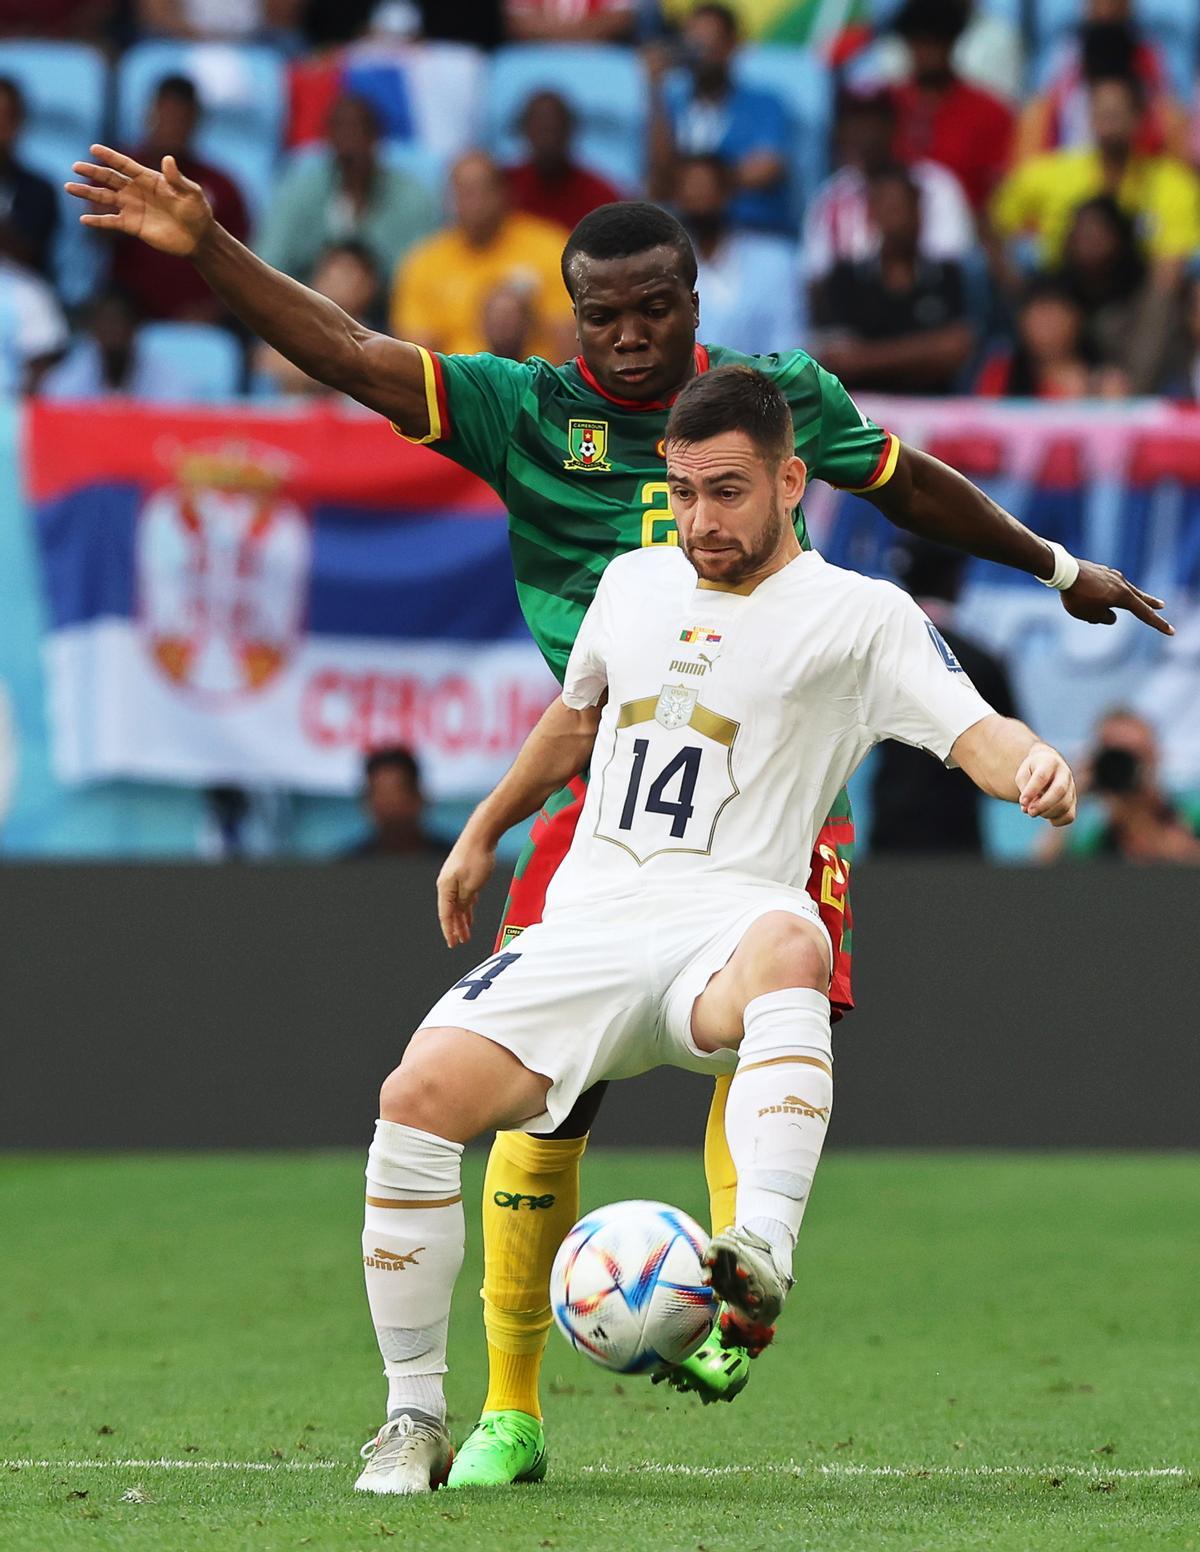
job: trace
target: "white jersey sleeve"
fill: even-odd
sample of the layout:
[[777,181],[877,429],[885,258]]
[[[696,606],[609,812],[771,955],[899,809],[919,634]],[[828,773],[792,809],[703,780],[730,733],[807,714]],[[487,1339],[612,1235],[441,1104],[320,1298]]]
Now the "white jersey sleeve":
[[572,648],[563,681],[562,698],[566,705],[576,711],[596,705],[608,684],[607,654],[608,642],[608,618],[606,573],[594,594]]
[[993,714],[993,708],[981,697],[936,627],[911,598],[891,583],[876,584],[879,611],[859,674],[864,719],[874,739],[892,738],[927,750],[948,765],[954,764],[949,754],[958,736],[986,716]]

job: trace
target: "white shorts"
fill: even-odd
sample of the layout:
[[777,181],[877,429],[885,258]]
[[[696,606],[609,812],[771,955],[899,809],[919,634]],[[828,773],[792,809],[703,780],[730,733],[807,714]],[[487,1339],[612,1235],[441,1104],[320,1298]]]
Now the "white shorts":
[[816,906],[807,894],[779,887],[732,886],[695,893],[653,891],[556,910],[468,973],[440,998],[418,1027],[464,1027],[511,1051],[529,1069],[551,1079],[544,1113],[521,1127],[530,1133],[551,1133],[567,1117],[580,1095],[599,1080],[632,1076],[665,1064],[716,1075],[734,1070],[737,1052],[698,1050],[691,1033],[691,1008],[711,977],[726,964],[752,923],[769,912],[789,912],[813,924],[830,943]]

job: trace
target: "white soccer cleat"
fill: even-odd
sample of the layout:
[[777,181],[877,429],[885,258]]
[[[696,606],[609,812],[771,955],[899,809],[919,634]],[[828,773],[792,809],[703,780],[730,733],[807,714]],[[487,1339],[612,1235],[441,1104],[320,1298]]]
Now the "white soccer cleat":
[[385,1495],[405,1495],[429,1493],[444,1483],[452,1462],[454,1453],[449,1434],[444,1425],[421,1413],[402,1413],[387,1422],[373,1440],[364,1445],[360,1453],[366,1464],[354,1485],[356,1491]]
[[712,1238],[701,1260],[711,1286],[721,1299],[743,1320],[753,1327],[770,1327],[776,1322],[793,1281],[792,1277],[778,1265],[771,1247],[765,1239],[745,1228],[730,1228]]

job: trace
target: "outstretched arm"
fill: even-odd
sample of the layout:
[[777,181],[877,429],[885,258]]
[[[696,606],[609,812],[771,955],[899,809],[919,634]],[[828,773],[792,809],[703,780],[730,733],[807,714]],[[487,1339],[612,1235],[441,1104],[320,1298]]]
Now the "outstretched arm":
[[[981,558],[995,561],[1047,580],[1055,573],[1056,557],[1050,546],[951,467],[923,452],[903,445],[891,480],[867,496],[895,525],[922,537],[944,543]],[[1172,627],[1159,613],[1165,602],[1140,590],[1114,569],[1081,559],[1077,579],[1061,592],[1063,605],[1071,616],[1092,623],[1114,623],[1117,609],[1125,610],[1166,635],[1174,634]]]
[[1021,721],[992,714],[981,719],[955,739],[951,756],[983,792],[1006,801],[1017,802],[1029,817],[1041,817],[1057,828],[1072,823],[1076,812],[1076,789],[1072,772],[1063,755],[1042,741]]
[[488,797],[474,810],[440,872],[437,884],[439,921],[448,947],[469,941],[476,898],[494,869],[496,845],[508,829],[538,811],[547,798],[584,769],[591,757],[601,712],[599,705],[575,711],[559,697],[549,707],[525,741],[512,767]]
[[65,190],[91,206],[80,222],[101,230],[123,232],[163,252],[190,259],[222,302],[252,330],[310,377],[344,393],[391,419],[407,436],[424,437],[429,429],[422,357],[413,345],[367,329],[326,298],[266,264],[218,224],[199,184],[182,176],[173,157],[165,157],[158,172],[106,146],[91,146],[94,162],[75,162],[74,171],[91,182],[67,182]]

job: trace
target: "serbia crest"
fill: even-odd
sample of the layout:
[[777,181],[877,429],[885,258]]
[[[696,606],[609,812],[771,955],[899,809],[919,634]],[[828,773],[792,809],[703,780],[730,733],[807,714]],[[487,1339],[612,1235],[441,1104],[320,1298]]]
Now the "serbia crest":
[[564,468],[569,471],[611,471],[608,455],[609,427],[605,420],[572,418],[568,421],[567,436],[568,457],[564,462]]

